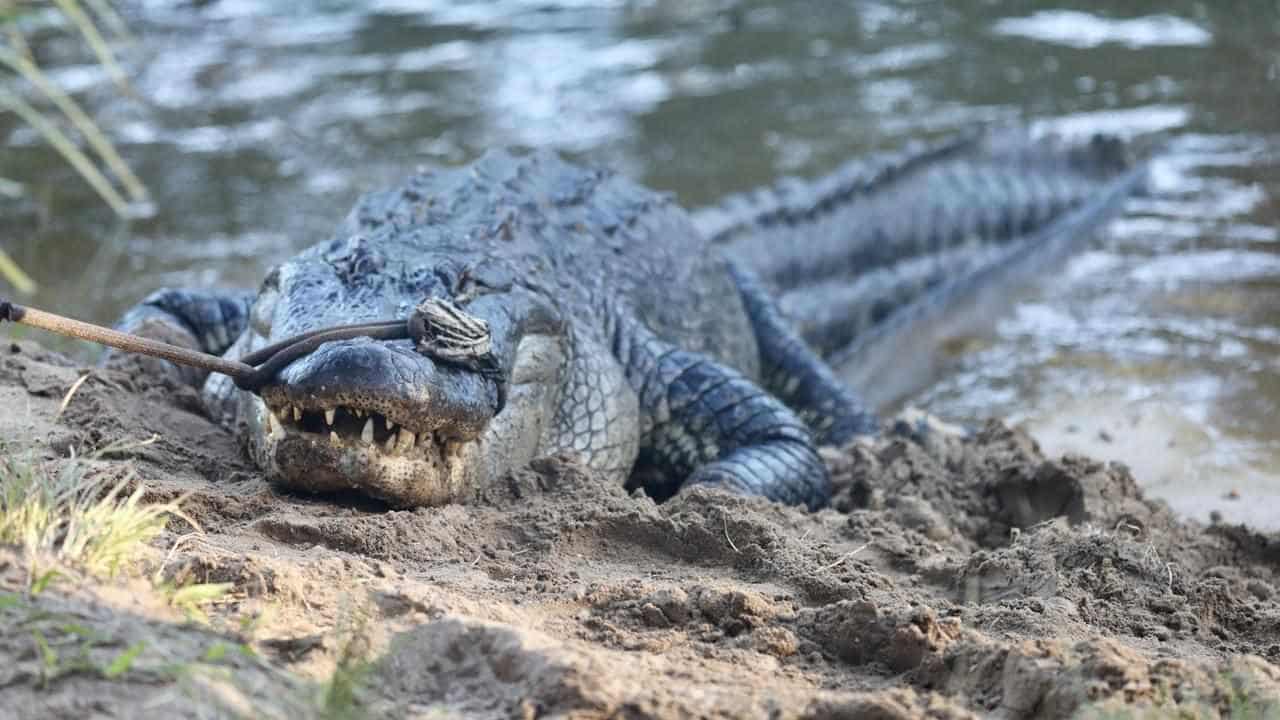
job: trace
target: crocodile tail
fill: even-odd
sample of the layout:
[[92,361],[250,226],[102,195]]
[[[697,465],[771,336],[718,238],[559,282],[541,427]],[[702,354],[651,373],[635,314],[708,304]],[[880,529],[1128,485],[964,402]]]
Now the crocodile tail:
[[854,159],[822,177],[811,181],[785,177],[775,185],[740,194],[730,195],[715,205],[696,210],[693,214],[695,224],[704,236],[716,244],[730,244],[754,238],[765,238],[774,232],[783,233],[788,229],[812,225],[838,214],[857,201],[946,158],[973,151],[983,136],[975,132],[936,142],[911,141],[902,151],[875,154]]
[[1001,131],[918,147],[850,163],[824,179],[806,183],[795,181],[695,214],[695,222],[734,258],[748,266],[777,292],[782,306],[808,342],[860,387],[883,386],[882,379],[865,375],[894,366],[895,353],[926,354],[931,345],[917,343],[923,337],[940,337],[944,325],[954,327],[961,307],[981,308],[979,315],[990,316],[993,302],[1007,296],[1009,288],[1060,262],[1121,208],[1126,197],[1142,189],[1146,176],[1146,164],[1134,161],[1130,146],[1115,137],[1097,136],[1082,142],[1053,137],[1034,138],[1022,131]]

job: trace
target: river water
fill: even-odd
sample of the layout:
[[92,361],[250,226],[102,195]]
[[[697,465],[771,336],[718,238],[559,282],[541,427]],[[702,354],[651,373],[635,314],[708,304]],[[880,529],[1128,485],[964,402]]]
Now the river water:
[[136,97],[121,97],[74,36],[29,24],[41,61],[57,81],[83,98],[154,194],[155,215],[126,225],[118,222],[30,129],[0,115],[0,176],[23,182],[25,198],[0,199],[0,243],[41,285],[31,304],[107,322],[151,289],[167,285],[255,285],[270,265],[327,234],[360,192],[396,182],[419,163],[461,163],[496,145],[553,147],[588,162],[610,165],[695,207],[784,175],[817,175],[854,155],[965,129],[979,122],[1026,120],[1069,132],[1166,133],[1169,149],[1153,165],[1153,193],[1130,202],[1125,215],[1062,267],[1036,277],[981,323],[945,338],[921,338],[921,347],[940,361],[868,390],[886,410],[908,402],[963,423],[1001,416],[1030,429],[1050,452],[1079,451],[1127,462],[1144,485],[1185,513],[1280,525],[1280,150],[1280,2],[1125,2],[1105,12],[1086,2],[809,2],[510,0],[474,3],[316,0],[172,2],[122,2],[138,40],[120,51]]

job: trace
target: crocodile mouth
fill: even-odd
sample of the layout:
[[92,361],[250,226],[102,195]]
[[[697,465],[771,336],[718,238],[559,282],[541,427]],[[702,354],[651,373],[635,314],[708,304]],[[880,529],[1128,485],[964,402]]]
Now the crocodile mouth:
[[[241,393],[237,414],[243,421],[248,452],[271,481],[284,490],[315,494],[354,492],[383,500],[394,507],[436,506],[468,500],[498,473],[532,458],[555,411],[564,359],[563,339],[559,335],[532,334],[520,339],[508,380],[501,382],[493,377],[425,358],[409,345],[356,339],[327,343],[279,371],[275,382],[254,393]],[[502,404],[504,383],[510,395]]]
[[291,490],[322,494],[353,490],[401,506],[438,505],[454,500],[468,473],[468,459],[477,440],[463,440],[435,431],[404,425],[396,417],[372,409],[342,405],[311,405],[287,401],[283,392],[264,392],[265,400],[257,399],[257,424],[253,446],[262,466],[283,486]]
[[438,455],[445,454],[456,441],[446,440],[442,434],[424,430],[414,430],[396,419],[373,410],[336,405],[308,408],[279,399],[264,401],[267,412],[267,430],[271,438],[279,442],[295,436],[312,443],[324,442],[334,449],[374,450],[388,457]]

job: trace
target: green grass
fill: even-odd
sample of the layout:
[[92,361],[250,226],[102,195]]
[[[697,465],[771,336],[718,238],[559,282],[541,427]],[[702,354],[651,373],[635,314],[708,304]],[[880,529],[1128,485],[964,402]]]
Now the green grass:
[[1280,699],[1269,695],[1257,686],[1247,671],[1238,669],[1219,673],[1212,688],[1185,688],[1177,694],[1170,688],[1158,682],[1155,688],[1154,697],[1136,706],[1120,704],[1114,699],[1082,707],[1072,715],[1077,720],[1154,720],[1168,718],[1180,720],[1280,720]]
[[[133,563],[176,516],[195,526],[182,512],[179,501],[148,504],[135,472],[125,463],[96,462],[147,443],[114,444],[80,458],[41,460],[30,449],[14,452],[0,446],[0,544],[16,548],[26,567],[26,583],[0,595],[0,648],[8,658],[27,658],[13,680],[48,689],[69,675],[150,684],[179,683],[195,702],[210,703],[228,716],[339,720],[356,720],[370,716],[367,697],[374,669],[368,635],[370,611],[354,602],[341,609],[335,634],[336,660],[334,671],[324,680],[304,680],[260,657],[247,637],[262,618],[253,616],[242,617],[238,629],[191,628],[192,635],[133,620],[123,622],[109,612],[85,610],[81,599],[70,599],[63,590],[85,586],[91,576],[107,578],[139,568]],[[188,583],[183,576],[165,578],[163,561],[143,576],[158,595],[197,625],[208,626],[207,606],[224,598],[233,589],[230,583]],[[225,698],[204,691],[216,685],[233,690]],[[234,698],[266,700],[266,705],[233,703]],[[273,688],[263,697],[263,681]]]
[[33,605],[19,603],[5,608],[0,614],[11,627],[26,632],[39,659],[37,685],[44,687],[64,676],[84,673],[95,674],[108,679],[116,679],[128,672],[147,646],[144,642],[137,642],[116,651],[117,643],[100,632],[81,624],[72,618],[41,611]]
[[180,643],[137,622],[122,622],[108,614],[89,612],[72,604],[51,602],[41,595],[0,593],[0,625],[6,633],[0,640],[7,659],[25,665],[17,677],[45,689],[62,678],[74,675],[91,676],[113,681],[133,680],[148,683],[164,683],[178,681],[194,673],[225,670],[238,658],[256,662],[254,652],[247,645],[193,635],[187,642]]
[[[0,543],[19,546],[30,560],[30,587],[37,592],[58,576],[58,565],[81,568],[95,575],[114,576],[125,562],[138,554],[138,550],[162,532],[171,516],[183,517],[177,502],[143,503],[144,489],[131,469],[113,483],[94,473],[86,458],[41,462],[29,451],[0,454]],[[110,446],[93,455],[99,456],[138,446],[136,442],[131,446]],[[52,559],[54,567],[41,570],[35,564]]]
[[348,605],[336,630],[338,649],[336,666],[331,676],[319,686],[317,699],[314,706],[318,717],[324,720],[353,720],[366,716],[362,701],[363,688],[367,685],[373,666],[369,656],[367,633],[369,616],[367,609]]
[[180,585],[164,582],[156,582],[155,586],[166,598],[170,605],[182,611],[188,620],[208,625],[209,619],[202,607],[225,597],[232,589],[233,583],[197,583]]

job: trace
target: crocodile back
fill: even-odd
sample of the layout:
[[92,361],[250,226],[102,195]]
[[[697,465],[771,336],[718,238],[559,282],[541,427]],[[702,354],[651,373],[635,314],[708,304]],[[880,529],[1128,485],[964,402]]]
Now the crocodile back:
[[689,216],[669,195],[651,191],[611,171],[577,166],[548,151],[523,154],[492,150],[467,167],[421,171],[397,189],[365,196],[351,213],[339,236],[366,235],[384,256],[412,268],[416,264],[441,265],[443,256],[462,270],[524,285],[554,302],[578,333],[601,333],[606,325],[605,312],[620,312],[676,346],[708,354],[754,378],[758,371],[757,347],[740,299],[720,252],[697,231]]

